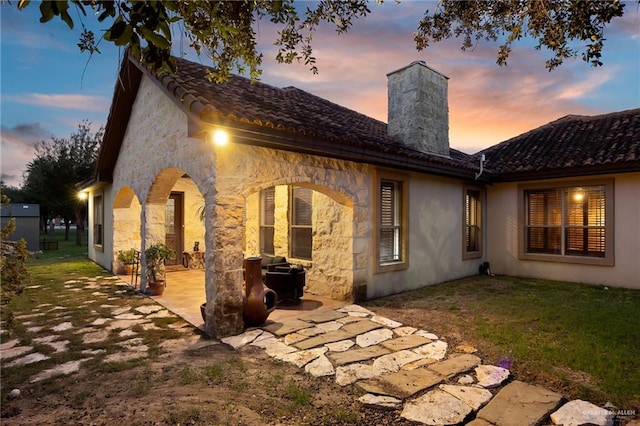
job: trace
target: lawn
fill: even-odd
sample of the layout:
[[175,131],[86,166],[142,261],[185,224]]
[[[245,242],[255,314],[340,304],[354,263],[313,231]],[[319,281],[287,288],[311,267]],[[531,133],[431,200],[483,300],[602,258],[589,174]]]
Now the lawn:
[[607,401],[622,409],[640,409],[640,291],[544,280],[496,276],[467,278],[368,302],[367,307],[382,314],[414,326],[431,330],[455,344],[466,343],[476,347],[486,362],[508,365],[518,379],[543,384],[571,398],[580,398],[604,405]]

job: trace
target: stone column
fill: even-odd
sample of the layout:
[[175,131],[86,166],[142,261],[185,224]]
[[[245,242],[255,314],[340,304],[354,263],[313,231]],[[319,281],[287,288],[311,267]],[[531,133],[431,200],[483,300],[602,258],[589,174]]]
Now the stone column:
[[241,191],[236,188],[229,179],[218,178],[216,182],[217,192],[206,197],[206,265],[206,287],[207,301],[206,314],[207,318],[205,326],[207,334],[219,338],[239,334],[244,330],[243,315],[243,296],[242,292],[243,270],[243,248],[242,244],[244,199]]

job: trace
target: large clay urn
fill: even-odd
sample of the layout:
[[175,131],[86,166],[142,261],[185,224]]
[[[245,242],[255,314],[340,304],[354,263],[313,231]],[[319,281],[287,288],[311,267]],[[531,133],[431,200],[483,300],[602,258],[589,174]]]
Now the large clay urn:
[[257,326],[263,324],[266,320],[269,314],[275,309],[277,301],[277,296],[275,292],[264,285],[262,280],[261,267],[261,257],[250,257],[244,259],[245,289],[245,293],[243,311],[243,317],[245,326]]

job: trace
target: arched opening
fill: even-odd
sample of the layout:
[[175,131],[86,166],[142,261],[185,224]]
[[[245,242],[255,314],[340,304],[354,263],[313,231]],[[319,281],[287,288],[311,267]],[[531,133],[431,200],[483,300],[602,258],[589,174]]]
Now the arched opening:
[[262,185],[246,196],[244,250],[246,255],[257,255],[266,254],[286,257],[289,262],[303,266],[306,271],[306,281],[305,292],[337,300],[354,300],[354,267],[356,263],[356,256],[354,250],[354,215],[353,200],[343,193],[322,184],[302,180],[288,179],[283,181],[277,181],[270,185]]
[[[206,301],[205,278],[205,255],[207,248],[205,237],[205,200],[195,181],[181,169],[173,167],[163,170],[157,175],[148,192],[142,214],[142,223],[143,251],[153,244],[161,242],[172,248],[175,254],[166,261],[164,272],[166,287],[158,301],[194,324],[202,324],[202,319],[198,306]],[[143,254],[141,285],[141,290],[146,291],[147,278],[144,273],[148,263]]]

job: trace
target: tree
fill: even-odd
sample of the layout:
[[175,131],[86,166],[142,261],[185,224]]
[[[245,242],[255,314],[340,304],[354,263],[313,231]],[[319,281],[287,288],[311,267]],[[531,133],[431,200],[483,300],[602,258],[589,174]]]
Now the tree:
[[84,201],[78,199],[76,184],[91,177],[93,173],[100,143],[102,139],[103,127],[93,134],[90,128],[91,123],[85,120],[77,126],[77,132],[71,134],[69,138],[61,138],[53,137],[48,141],[42,140],[37,143],[35,157],[27,166],[24,189],[29,200],[40,204],[41,216],[45,218],[59,215],[65,221],[65,240],[69,240],[69,231],[72,218],[76,223],[76,245],[82,245],[82,238],[86,209],[86,205]]
[[[257,51],[255,27],[260,20],[267,18],[280,28],[275,43],[279,48],[276,58],[280,63],[305,62],[314,74],[318,72],[312,46],[313,32],[324,22],[332,24],[338,33],[347,32],[354,20],[370,13],[367,0],[321,0],[302,10],[294,6],[294,0],[243,0],[239,1],[201,0],[152,1],[63,0],[40,2],[41,22],[47,22],[57,16],[73,29],[74,21],[69,12],[70,4],[74,6],[83,28],[78,45],[81,51],[100,53],[94,33],[85,27],[83,20],[88,11],[108,26],[102,38],[119,46],[127,46],[135,57],[155,70],[175,71],[175,65],[171,56],[172,28],[178,27],[198,54],[206,52],[216,69],[208,77],[222,82],[233,72],[245,73],[248,68],[251,78],[258,78],[261,72],[262,54]],[[462,49],[473,47],[474,40],[506,38],[497,54],[497,64],[506,65],[513,43],[526,35],[538,41],[537,49],[545,47],[554,54],[545,64],[550,70],[558,66],[568,57],[577,56],[581,49],[570,46],[570,42],[586,42],[581,58],[593,66],[603,65],[600,59],[605,40],[604,28],[615,18],[623,15],[625,5],[616,0],[585,1],[565,0],[499,0],[471,1],[439,0],[432,15],[428,11],[419,22],[415,37],[417,50],[425,49],[429,44],[455,36],[463,36]],[[23,10],[31,0],[19,0],[18,7]]]

